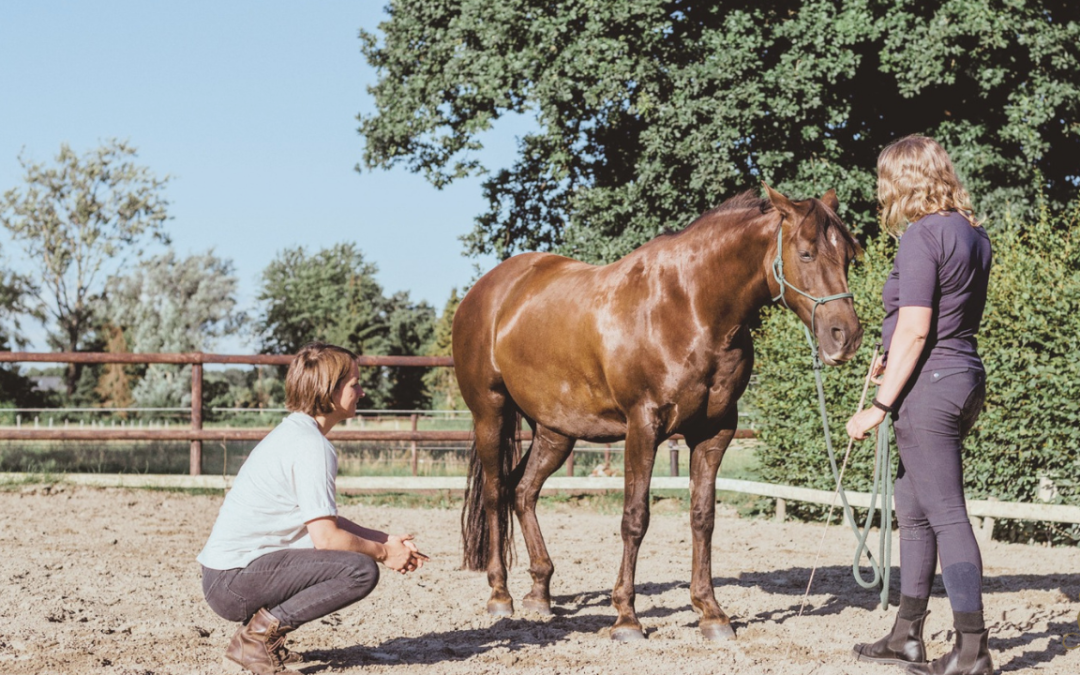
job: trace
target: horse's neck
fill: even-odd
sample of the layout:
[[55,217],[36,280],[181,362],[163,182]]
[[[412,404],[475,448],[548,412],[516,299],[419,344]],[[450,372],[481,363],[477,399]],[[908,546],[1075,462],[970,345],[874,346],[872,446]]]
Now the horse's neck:
[[774,246],[777,223],[769,214],[747,215],[743,212],[736,211],[725,215],[728,222],[720,221],[702,224],[687,243],[696,253],[692,258],[695,278],[703,281],[696,285],[696,305],[712,313],[714,325],[732,327],[746,324],[754,320],[762,308],[772,300],[767,276],[768,261],[775,253]]

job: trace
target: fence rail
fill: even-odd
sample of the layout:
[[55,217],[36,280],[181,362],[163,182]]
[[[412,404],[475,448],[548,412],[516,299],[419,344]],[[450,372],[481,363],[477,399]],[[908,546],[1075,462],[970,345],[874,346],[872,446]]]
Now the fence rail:
[[[968,500],[967,509],[978,538],[990,541],[997,519],[1005,519],[1052,522],[1067,524],[1080,524],[1080,507],[1068,505],[1023,503],[992,500]],[[62,480],[73,484],[97,487],[162,488],[185,489],[227,489],[232,485],[233,476],[211,475],[189,476],[177,475],[126,474],[65,474]],[[342,492],[399,492],[436,491],[464,492],[467,482],[467,477],[339,476],[335,484]],[[773,498],[777,500],[777,518],[782,519],[786,499],[826,505],[837,503],[831,491],[718,477],[715,486],[717,490]],[[561,492],[580,493],[624,490],[623,477],[569,477],[553,476],[544,483],[543,493]],[[652,489],[689,490],[689,477],[654,477],[650,480]],[[871,494],[847,491],[850,506],[868,508],[871,502]],[[24,474],[0,473],[0,481],[18,481]]]
[[[189,474],[195,477],[202,474],[202,443],[207,440],[260,440],[270,430],[203,430],[203,364],[278,365],[289,365],[293,355],[234,355],[203,353],[143,353],[139,354],[103,352],[0,352],[0,362],[70,363],[81,364],[168,364],[192,366],[190,430],[70,429],[0,430],[0,440],[165,440],[190,441]],[[365,367],[445,367],[454,365],[451,357],[391,356],[365,356],[358,357],[358,365]],[[365,437],[355,437],[356,440],[444,440],[430,435],[444,432],[417,432],[414,415],[413,428],[410,432],[335,432],[339,434],[365,433]],[[343,440],[354,440],[351,436],[330,436]]]
[[[291,355],[231,355],[200,353],[147,353],[143,354],[72,352],[0,352],[0,362],[107,364],[172,364],[192,366],[192,406],[190,410],[191,425],[189,429],[117,429],[113,428],[45,429],[0,428],[0,440],[56,441],[190,441],[190,475],[66,474],[64,480],[78,484],[102,486],[152,487],[228,487],[232,480],[227,476],[202,476],[202,442],[207,441],[259,441],[270,429],[204,429],[202,425],[203,364],[289,365]],[[968,501],[968,511],[973,519],[981,520],[979,535],[990,538],[996,518],[1080,524],[1080,506],[1002,502],[992,501]],[[336,430],[327,435],[332,441],[407,441],[411,443],[414,472],[417,460],[416,443],[424,441],[467,442],[473,437],[470,431],[417,431],[418,414],[413,413],[410,430]],[[339,477],[338,488],[346,490],[464,490],[466,478],[460,477]],[[716,489],[776,498],[778,518],[783,516],[785,499],[823,504],[833,503],[832,492],[806,488],[717,478]],[[448,357],[385,356],[360,356],[357,363],[364,367],[452,367],[453,359]],[[622,490],[624,479],[607,477],[572,478],[552,477],[545,484],[545,490]],[[659,489],[688,489],[689,479],[677,475],[678,449],[671,445],[672,477],[653,477],[652,486]],[[853,506],[869,507],[869,494],[848,492],[849,501]],[[754,438],[753,430],[739,430],[735,438]],[[17,480],[20,474],[0,474],[0,480]],[[521,440],[531,440],[531,434],[523,430]],[[572,472],[572,452],[568,464]]]
[[[70,363],[87,364],[167,364],[192,366],[190,429],[81,428],[47,429],[0,428],[0,440],[47,441],[190,441],[189,475],[202,476],[202,444],[207,441],[257,441],[262,439],[271,429],[204,429],[202,396],[203,364],[288,365],[294,356],[288,355],[233,355],[202,353],[143,353],[139,354],[102,352],[0,352],[0,362]],[[473,434],[468,431],[421,431],[417,429],[418,414],[410,414],[411,430],[338,430],[330,432],[328,438],[333,441],[410,441],[414,475],[417,467],[417,441],[469,442]],[[362,367],[453,367],[452,357],[395,356],[359,356],[357,363]],[[677,475],[678,449],[671,449],[672,475]],[[738,430],[735,438],[754,438],[752,430]],[[531,432],[521,432],[522,441],[531,440]],[[568,470],[573,471],[573,452],[568,461]],[[682,439],[676,434],[672,440]]]
[[[221,364],[254,365],[287,365],[292,361],[293,355],[229,355],[197,352],[189,353],[123,353],[101,352],[0,352],[0,362],[76,363],[81,364],[163,364],[186,365]],[[380,366],[453,367],[453,357],[421,356],[384,356],[360,355],[357,362],[360,366],[375,367]]]

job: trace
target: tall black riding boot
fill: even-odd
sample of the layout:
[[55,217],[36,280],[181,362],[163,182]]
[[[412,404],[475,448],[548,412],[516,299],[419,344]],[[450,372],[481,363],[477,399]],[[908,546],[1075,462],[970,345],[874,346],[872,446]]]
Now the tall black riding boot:
[[985,629],[979,632],[968,633],[957,631],[955,644],[951,652],[929,664],[909,666],[907,672],[919,675],[991,675],[994,671],[992,660],[988,647],[988,630]]
[[927,599],[920,599],[901,596],[900,610],[890,633],[873,644],[857,644],[852,652],[858,660],[890,665],[924,664],[926,662],[925,647],[922,634],[925,618],[929,612],[926,611]]

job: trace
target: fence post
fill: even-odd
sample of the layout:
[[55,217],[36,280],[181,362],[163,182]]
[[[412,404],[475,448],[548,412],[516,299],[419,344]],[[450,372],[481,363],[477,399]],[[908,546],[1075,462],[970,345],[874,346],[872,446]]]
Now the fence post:
[[[414,477],[418,475],[418,461],[417,442],[413,439],[410,443],[411,455],[411,464],[412,474]],[[411,430],[416,433],[418,426],[418,414],[415,413],[410,416],[411,420]]]
[[[202,383],[203,367],[201,363],[194,363],[192,368],[191,413],[191,428],[196,431],[202,429]],[[202,440],[192,440],[190,448],[190,475],[196,476],[201,475],[202,453]]]
[[567,458],[566,463],[566,469],[568,477],[574,477],[574,465],[575,451],[572,449]]
[[670,477],[679,477],[679,450],[677,441],[668,439],[668,441],[670,464]]

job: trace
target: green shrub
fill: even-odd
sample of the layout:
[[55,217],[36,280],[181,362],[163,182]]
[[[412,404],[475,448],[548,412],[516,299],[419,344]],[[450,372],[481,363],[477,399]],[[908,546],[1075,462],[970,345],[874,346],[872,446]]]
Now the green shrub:
[[[995,252],[989,294],[979,342],[988,377],[987,405],[965,445],[965,479],[968,498],[1037,502],[1040,477],[1049,477],[1057,487],[1056,502],[1080,504],[1080,493],[1073,484],[1080,475],[1080,295],[1080,203],[1065,214],[1051,214],[1043,202],[1033,222],[1019,223],[1008,220],[987,224]],[[746,402],[760,411],[756,427],[763,444],[760,455],[762,477],[767,481],[832,490],[834,483],[826,455],[808,347],[800,323],[792,313],[778,306],[766,310],[756,341],[755,383]],[[833,438],[839,462],[848,443],[844,425],[857,406],[873,347],[880,339],[882,286],[891,268],[896,245],[885,237],[869,242],[864,258],[850,269],[850,284],[865,331],[862,349],[849,365],[823,369]],[[855,445],[844,482],[846,489],[868,490],[872,470],[873,444],[868,440]],[[1003,523],[1016,539],[1038,526]],[[795,507],[794,512],[817,513],[821,510]]]

